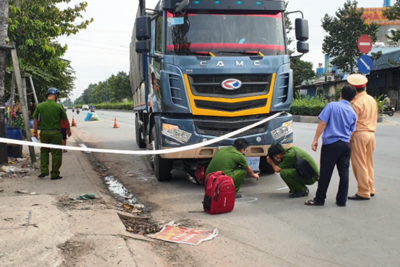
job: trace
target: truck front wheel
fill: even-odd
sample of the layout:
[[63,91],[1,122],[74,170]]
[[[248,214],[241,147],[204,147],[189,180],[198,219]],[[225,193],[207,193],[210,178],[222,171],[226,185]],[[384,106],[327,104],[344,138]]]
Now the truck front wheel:
[[275,173],[275,172],[271,165],[267,162],[266,157],[267,156],[262,156],[264,157],[260,157],[260,161],[259,168],[261,173],[264,174],[271,174]]
[[[161,155],[155,154],[157,155],[153,155],[153,160],[154,170],[157,180],[161,182],[170,180],[171,176],[171,172],[173,165],[173,161],[169,159],[165,159],[160,156]],[[154,144],[156,150],[160,149],[157,144],[157,139],[155,125],[152,129],[152,134],[153,146]]]
[[136,142],[139,148],[146,148],[146,144],[143,137],[143,130],[139,123],[139,120],[137,116],[136,115],[135,122],[135,128],[136,138]]

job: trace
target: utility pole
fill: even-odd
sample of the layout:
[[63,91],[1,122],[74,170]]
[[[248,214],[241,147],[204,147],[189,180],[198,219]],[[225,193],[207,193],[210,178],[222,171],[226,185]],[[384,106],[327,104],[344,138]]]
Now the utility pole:
[[105,70],[105,79],[106,85],[105,83],[106,98],[106,103],[108,103],[108,94],[107,87],[108,81],[106,73],[106,69],[109,68],[114,67],[112,66],[99,66],[97,67],[104,68]]
[[[31,138],[31,134],[29,120],[28,110],[28,106],[26,100],[26,78],[22,79],[22,78],[20,70],[19,65],[16,48],[14,47],[11,51],[12,58],[14,70],[18,92],[21,104],[24,123],[27,138],[30,142]],[[30,146],[29,147],[32,167],[36,161],[36,157],[34,149],[34,147]]]
[[[5,128],[6,128],[5,121],[5,109],[6,111],[5,102],[5,85],[6,67],[6,63],[7,49],[11,49],[11,46],[7,45],[8,29],[8,23],[9,15],[8,17],[9,4],[9,0],[0,0],[0,137],[6,137]],[[8,165],[7,144],[3,143],[0,143],[0,165]]]

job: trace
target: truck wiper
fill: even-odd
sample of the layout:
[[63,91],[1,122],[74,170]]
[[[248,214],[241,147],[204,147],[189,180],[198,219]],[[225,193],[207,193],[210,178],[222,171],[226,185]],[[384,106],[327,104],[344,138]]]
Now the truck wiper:
[[171,51],[171,52],[182,54],[198,55],[202,55],[214,57],[216,56],[212,53],[207,51],[178,51],[180,52]]
[[217,53],[228,53],[233,54],[250,55],[255,55],[264,56],[261,52],[257,51],[217,51]]

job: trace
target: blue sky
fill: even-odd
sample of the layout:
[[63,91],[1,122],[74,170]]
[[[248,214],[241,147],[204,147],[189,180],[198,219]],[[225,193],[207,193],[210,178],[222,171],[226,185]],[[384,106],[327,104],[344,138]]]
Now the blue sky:
[[[87,0],[88,4],[87,12],[83,14],[84,18],[94,18],[94,22],[86,29],[74,36],[60,38],[60,43],[67,43],[69,48],[64,58],[72,61],[72,65],[76,72],[75,90],[71,96],[72,100],[80,96],[85,88],[91,83],[103,81],[112,74],[116,74],[119,71],[129,72],[129,48],[133,26],[135,18],[137,6],[137,0],[130,1],[122,0],[104,1],[106,0]],[[333,15],[338,8],[343,6],[344,0],[336,1],[324,0],[320,1],[310,0],[290,0],[288,8],[289,11],[301,10],[304,14],[305,18],[309,20],[310,34],[310,52],[302,58],[305,60],[312,62],[315,70],[319,63],[323,63],[324,59],[321,47],[325,32],[321,27],[321,20],[325,14]],[[383,0],[359,0],[359,7],[383,7]],[[158,1],[156,0],[147,0],[147,7],[152,8]],[[74,5],[82,1],[72,0],[69,5]],[[293,20],[299,15],[293,14],[291,18]],[[395,0],[391,0],[393,5]]]

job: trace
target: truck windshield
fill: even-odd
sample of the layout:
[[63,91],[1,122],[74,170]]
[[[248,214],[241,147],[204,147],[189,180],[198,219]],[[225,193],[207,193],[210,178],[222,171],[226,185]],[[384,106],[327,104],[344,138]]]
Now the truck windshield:
[[272,14],[213,14],[208,12],[200,11],[196,13],[177,14],[167,13],[167,41],[166,54],[185,55],[195,54],[198,52],[206,52],[214,54],[217,56],[235,56],[237,51],[237,56],[242,56],[246,54],[259,53],[266,55],[282,55],[286,53],[282,13]]

